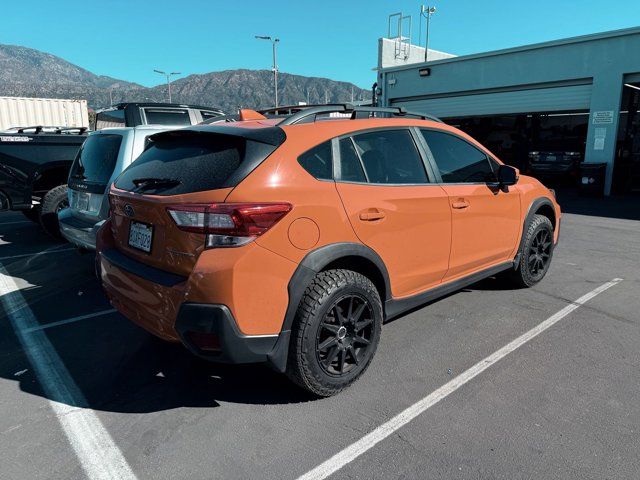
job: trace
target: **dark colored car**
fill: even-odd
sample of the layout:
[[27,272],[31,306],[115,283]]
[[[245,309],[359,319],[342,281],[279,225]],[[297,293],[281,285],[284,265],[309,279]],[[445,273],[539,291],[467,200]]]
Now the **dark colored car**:
[[572,142],[567,139],[559,139],[555,140],[548,140],[539,144],[537,148],[528,153],[528,173],[537,176],[550,176],[567,175],[573,178],[577,178],[583,158],[584,146],[577,142]]
[[22,211],[26,217],[33,221],[40,222],[45,230],[54,236],[58,236],[57,212],[67,205],[66,183],[70,167],[78,151],[86,138],[86,128],[61,128],[30,127],[15,129],[10,132],[0,133],[0,210],[13,210]]

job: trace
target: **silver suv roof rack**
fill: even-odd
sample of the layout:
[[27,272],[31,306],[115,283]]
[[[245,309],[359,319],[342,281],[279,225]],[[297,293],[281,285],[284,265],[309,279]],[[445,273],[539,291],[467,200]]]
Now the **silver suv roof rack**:
[[331,104],[333,105],[311,106],[307,108],[303,106],[297,106],[301,110],[283,119],[278,125],[282,126],[295,124],[315,122],[318,115],[335,113],[342,114],[350,114],[350,119],[357,119],[375,117],[377,113],[382,113],[391,115],[397,117],[411,117],[443,123],[439,118],[426,114],[410,112],[401,107],[379,107],[357,106],[349,104]]

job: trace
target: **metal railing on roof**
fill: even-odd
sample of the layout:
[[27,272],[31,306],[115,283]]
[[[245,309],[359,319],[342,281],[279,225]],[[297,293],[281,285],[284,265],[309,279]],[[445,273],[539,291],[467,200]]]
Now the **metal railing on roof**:
[[[284,119],[277,125],[290,125],[315,122],[319,115],[328,115],[322,120],[331,119],[330,115],[335,114],[336,119],[353,119],[373,118],[381,114],[388,115],[395,117],[408,117],[415,118],[443,123],[439,118],[431,115],[407,111],[401,107],[380,107],[356,106],[345,103],[343,104],[299,105],[283,106],[257,110],[257,112],[269,118],[278,118],[282,117]],[[212,118],[202,123],[210,124],[226,122],[234,122],[239,120],[239,114],[235,114]]]
[[51,126],[43,126],[40,125],[36,126],[12,127],[4,132],[29,133],[38,134],[42,133],[51,134],[63,134],[61,133],[69,134],[76,131],[79,135],[85,132],[89,129],[86,127],[73,127]]
[[339,114],[349,115],[351,120],[358,119],[375,117],[379,114],[386,114],[395,117],[411,117],[443,123],[439,118],[431,115],[407,111],[401,107],[378,107],[356,106],[349,104],[335,104],[331,105],[309,106],[296,106],[300,110],[285,118],[279,123],[280,126],[314,122],[317,120],[318,115]]

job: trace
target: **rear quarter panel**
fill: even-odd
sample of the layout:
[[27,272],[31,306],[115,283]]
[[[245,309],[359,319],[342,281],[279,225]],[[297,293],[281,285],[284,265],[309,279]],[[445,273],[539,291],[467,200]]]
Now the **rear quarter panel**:
[[315,137],[291,138],[277,150],[233,190],[226,201],[231,202],[287,202],[293,204],[293,209],[276,225],[256,241],[259,245],[298,263],[312,250],[332,243],[345,242],[359,242],[350,225],[333,181],[318,180],[313,177],[300,166],[297,159],[300,154],[327,139],[323,134]]

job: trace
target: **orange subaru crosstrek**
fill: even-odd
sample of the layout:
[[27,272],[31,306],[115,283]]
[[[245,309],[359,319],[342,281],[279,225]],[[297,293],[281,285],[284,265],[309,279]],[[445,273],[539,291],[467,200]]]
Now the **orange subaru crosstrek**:
[[145,151],[115,182],[110,191],[111,216],[98,235],[97,269],[111,304],[132,321],[164,340],[180,342],[198,356],[216,361],[238,363],[267,362],[306,389],[321,397],[335,394],[355,381],[367,368],[374,356],[385,320],[489,276],[501,274],[518,286],[532,286],[546,275],[558,237],[561,212],[552,192],[534,178],[523,176],[464,133],[435,119],[395,109],[331,105],[276,111],[269,118],[250,110],[242,110],[237,121],[196,126],[154,135]]

